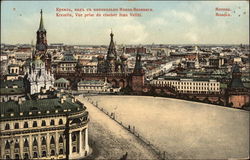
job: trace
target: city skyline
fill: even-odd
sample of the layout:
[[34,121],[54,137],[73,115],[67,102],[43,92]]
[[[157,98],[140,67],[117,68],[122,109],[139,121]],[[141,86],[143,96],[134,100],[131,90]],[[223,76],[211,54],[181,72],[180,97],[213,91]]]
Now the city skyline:
[[[62,43],[72,45],[106,45],[109,40],[109,35],[112,27],[114,35],[114,39],[117,44],[123,44],[127,45],[136,44],[202,44],[249,44],[249,10],[248,1],[244,1],[236,2],[232,1],[206,2],[205,1],[199,2],[147,2],[134,1],[104,2],[74,2],[74,3],[66,1],[59,2],[55,1],[51,2],[19,2],[3,1],[1,8],[1,43],[14,44],[30,44],[33,39],[34,42],[40,19],[40,9],[43,9],[44,26],[47,31],[48,43]],[[72,9],[79,8],[149,8],[153,10],[152,12],[142,12],[142,17],[96,17],[82,18],[56,17],[56,8],[68,8]],[[216,8],[230,8],[231,17],[215,16]]]

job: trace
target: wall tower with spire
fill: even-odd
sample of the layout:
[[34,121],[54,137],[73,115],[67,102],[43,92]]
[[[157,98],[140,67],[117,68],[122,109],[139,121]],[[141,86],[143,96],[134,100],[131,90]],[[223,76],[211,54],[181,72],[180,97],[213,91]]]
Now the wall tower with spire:
[[47,53],[48,46],[47,42],[47,38],[46,33],[47,33],[44,27],[43,14],[42,9],[40,12],[41,16],[40,17],[40,22],[39,27],[36,33],[37,37],[36,42],[36,49],[35,56],[33,56],[34,59],[37,55],[38,56],[42,59],[41,60],[45,62],[45,64],[46,70],[50,71],[51,69],[51,55]]
[[132,74],[132,90],[136,92],[142,92],[145,81],[145,73],[141,63],[141,56],[137,50],[136,61],[133,73]]

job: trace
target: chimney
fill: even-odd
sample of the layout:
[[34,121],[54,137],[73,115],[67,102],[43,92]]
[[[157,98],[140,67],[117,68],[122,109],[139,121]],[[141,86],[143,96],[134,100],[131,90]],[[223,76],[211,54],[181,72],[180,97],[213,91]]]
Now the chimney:
[[66,100],[66,96],[64,96],[66,95],[62,96],[63,99]]
[[42,93],[46,93],[46,89],[42,89]]
[[18,102],[19,105],[22,104],[22,98],[20,98],[19,97]]
[[59,98],[61,95],[62,94],[58,93],[55,95]]
[[60,98],[60,103],[63,104],[64,102],[64,98],[62,98],[64,97]]

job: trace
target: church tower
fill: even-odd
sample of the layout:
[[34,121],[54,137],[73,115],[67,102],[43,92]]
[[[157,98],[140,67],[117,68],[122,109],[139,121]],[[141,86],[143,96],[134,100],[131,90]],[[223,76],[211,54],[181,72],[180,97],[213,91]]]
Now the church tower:
[[38,56],[42,58],[40,59],[45,62],[45,64],[46,70],[51,71],[51,55],[47,53],[48,46],[47,41],[46,33],[47,33],[44,27],[43,17],[43,13],[41,9],[40,15],[41,13],[40,22],[39,28],[36,33],[37,34],[36,49],[35,55],[34,57]]
[[133,73],[132,74],[132,90],[136,92],[141,92],[143,88],[144,84],[145,74],[144,69],[142,67],[141,60],[141,56],[138,51],[137,49],[136,61]]
[[46,31],[44,27],[43,18],[43,13],[41,9],[40,15],[41,13],[40,22],[39,29],[38,29],[36,33],[37,33],[36,49],[37,51],[46,53],[48,47],[47,42]]
[[113,39],[114,35],[111,30],[110,38],[111,38],[108,50],[107,57],[107,62],[106,60],[107,64],[106,62],[107,73],[114,73],[115,71],[115,60],[117,59],[117,55],[114,42]]

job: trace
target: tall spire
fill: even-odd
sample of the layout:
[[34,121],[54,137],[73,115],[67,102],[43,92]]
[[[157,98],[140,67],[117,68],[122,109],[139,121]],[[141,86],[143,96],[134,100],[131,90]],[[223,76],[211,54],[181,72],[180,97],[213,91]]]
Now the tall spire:
[[114,33],[113,35],[112,29],[110,35],[111,38],[108,50],[107,58],[110,59],[118,57],[117,56],[115,46],[113,39]]
[[43,17],[42,12],[43,14],[42,10],[42,8],[40,12],[41,16],[40,21],[39,31],[45,31],[44,25],[43,22]]

